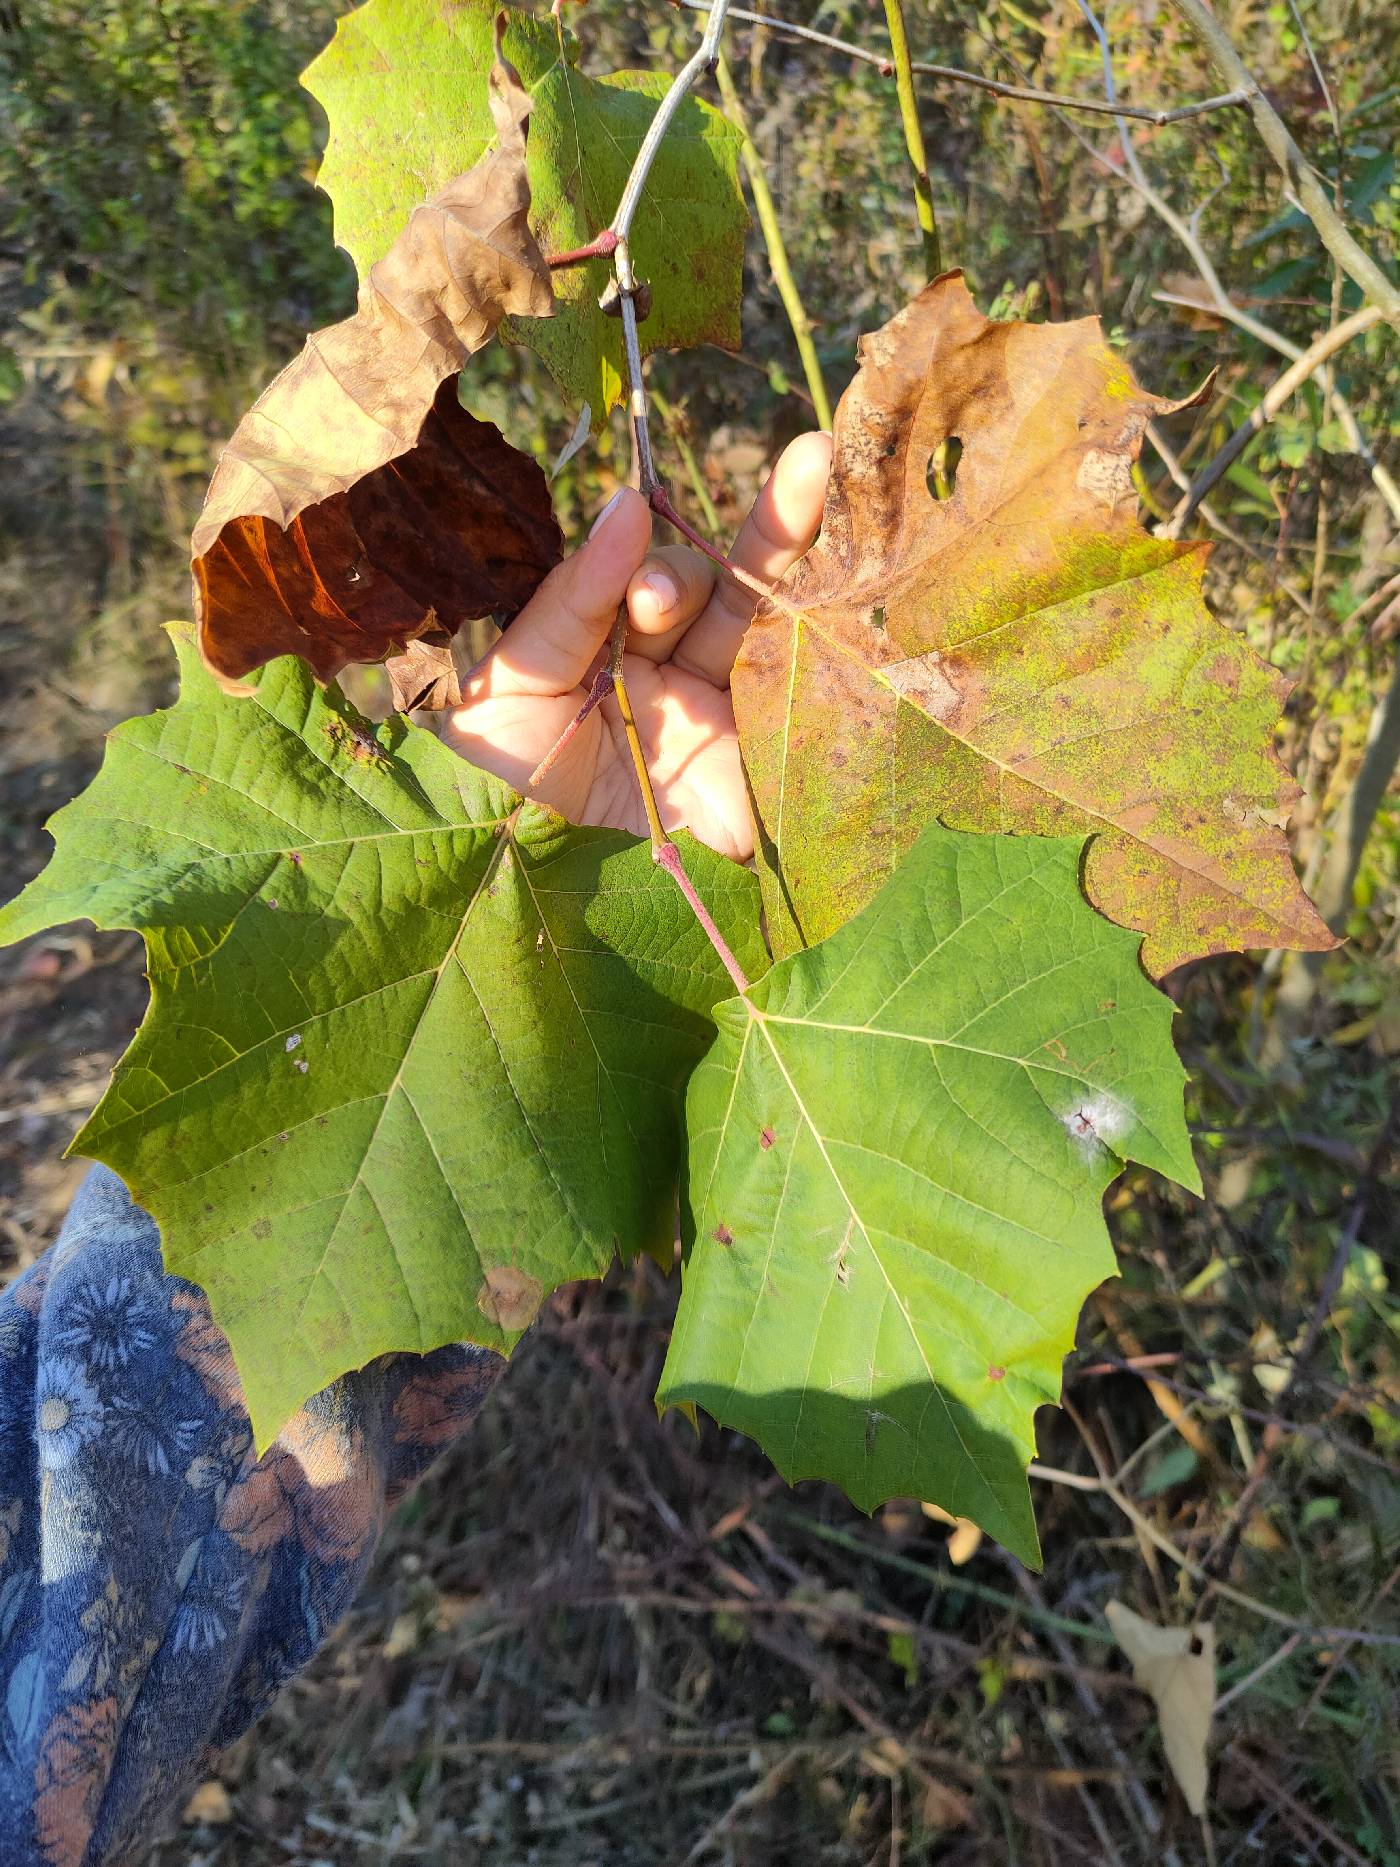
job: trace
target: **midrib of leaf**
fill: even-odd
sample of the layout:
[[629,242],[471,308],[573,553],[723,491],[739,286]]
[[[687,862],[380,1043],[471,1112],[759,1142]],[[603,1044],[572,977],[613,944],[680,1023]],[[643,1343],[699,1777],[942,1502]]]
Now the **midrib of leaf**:
[[[605,1063],[590,1022],[578,998],[560,949],[555,940],[541,906],[526,864],[517,860],[517,872],[539,920],[580,1023],[588,1036],[601,1080],[605,1082],[626,1128],[635,1144],[638,1138],[624,1099],[618,1092],[611,1073]],[[560,1187],[561,1200],[565,1197]]]
[[[744,1003],[753,1022],[759,1027],[801,1119],[810,1133],[830,1176],[865,1244],[871,1259],[878,1267],[886,1288],[887,1300],[892,1302],[903,1320],[906,1333],[918,1356],[931,1390],[942,1404],[947,1422],[966,1463],[974,1472],[980,1484],[995,1508],[997,1501],[963,1439],[955,1417],[927,1356],[908,1310],[885,1265],[882,1257],[863,1222],[856,1205],[830,1155],[825,1140],[794,1079],[769,1028],[769,1016],[745,998]],[[811,1363],[819,1330],[814,1330],[808,1366],[808,1383],[800,1400],[793,1435],[794,1447],[806,1394],[810,1389]],[[772,1228],[765,1271],[776,1243],[777,1225]],[[949,1331],[951,1338],[967,1351],[972,1346]],[[773,1023],[801,1023],[802,1020],[773,1018]],[[753,1326],[752,1321],[745,1337],[745,1348]],[[955,1198],[950,1189],[941,1188],[945,1194]]]
[[[431,975],[432,981],[389,1086],[351,1182],[339,1196],[340,1206],[318,1261],[309,1275],[293,1325],[299,1332],[313,1291],[319,1284],[327,1261],[338,1236],[345,1212],[357,1187],[365,1183],[365,1191],[379,1213],[372,1190],[365,1181],[366,1167],[373,1155],[385,1118],[401,1087],[404,1071],[449,965],[456,959],[463,935],[484,890],[500,866],[503,851],[513,846],[511,831],[524,801],[510,814],[459,922],[458,927],[440,962]],[[380,1221],[397,1265],[398,1260],[393,1235],[380,1213]],[[507,1072],[506,1078],[523,1116],[523,1107]],[[463,976],[475,995],[475,985],[462,967]],[[488,1029],[492,1029],[483,1006],[482,1015]]]

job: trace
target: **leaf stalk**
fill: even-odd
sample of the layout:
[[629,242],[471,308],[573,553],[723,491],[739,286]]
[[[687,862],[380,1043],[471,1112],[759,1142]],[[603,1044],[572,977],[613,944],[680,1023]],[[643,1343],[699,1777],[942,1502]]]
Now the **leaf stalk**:
[[[650,172],[665,135],[685,99],[699,78],[715,67],[729,0],[714,0],[699,47],[677,75],[661,101],[639,149],[610,226],[586,246],[550,259],[550,266],[573,264],[610,253],[613,260],[630,390],[630,406],[639,489],[654,511],[739,581],[767,595],[766,587],[728,563],[716,548],[677,515],[656,469],[650,433],[636,299],[639,290],[628,239]],[[624,604],[619,610],[610,639],[609,660],[579,712],[544,761],[531,784],[554,762],[589,711],[610,691],[616,699],[649,827],[654,861],[672,877],[740,993],[746,991],[749,982],[686,873],[680,853],[663,828],[623,669],[629,615]]]
[[614,691],[614,678],[610,663],[598,671],[588,694],[576,714],[530,776],[526,785],[527,792],[535,793],[562,756],[584,722],[603,700]]

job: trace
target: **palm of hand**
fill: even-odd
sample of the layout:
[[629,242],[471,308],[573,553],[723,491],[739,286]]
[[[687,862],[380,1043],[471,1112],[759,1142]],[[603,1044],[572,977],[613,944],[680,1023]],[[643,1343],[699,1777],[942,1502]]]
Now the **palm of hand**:
[[[668,831],[683,827],[721,854],[743,861],[752,853],[752,834],[730,692],[673,663],[656,664],[642,654],[625,655],[623,673],[662,822]],[[571,821],[645,835],[648,827],[618,702],[610,696],[590,715],[534,795]],[[530,770],[551,750],[583,703],[589,689],[586,683],[557,698],[518,696],[488,702],[473,724],[473,731],[496,745],[508,746]]]
[[[752,597],[699,554],[676,546],[648,553],[652,516],[640,495],[626,490],[613,498],[582,549],[555,570],[473,674],[447,736],[458,752],[522,790],[573,721],[589,692],[620,604],[627,603],[629,630],[623,675],[663,826],[668,832],[684,827],[720,853],[743,862],[753,854],[753,833],[729,687],[730,671],[753,609]],[[645,834],[648,826],[618,702],[612,695],[588,715],[532,795],[574,822]],[[809,547],[818,529],[830,459],[830,437],[807,434],[786,449],[741,532],[730,559],[761,581],[775,580]]]

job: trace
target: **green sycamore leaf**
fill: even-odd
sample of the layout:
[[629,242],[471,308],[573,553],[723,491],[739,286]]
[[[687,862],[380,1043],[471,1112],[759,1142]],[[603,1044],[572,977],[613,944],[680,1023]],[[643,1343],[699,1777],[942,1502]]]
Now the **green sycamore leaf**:
[[1102,1192],[1131,1158],[1199,1191],[1182,1109],[1183,1073],[1171,1044],[1172,1005],[1140,971],[1139,936],[1103,920],[1083,899],[1078,878],[1085,838],[989,837],[929,827],[866,909],[829,939],[778,964],[745,995],[717,1007],[718,1037],[687,1092],[690,1152],[681,1204],[688,1252],[681,1304],[658,1395],[662,1404],[692,1402],[758,1441],[787,1479],[833,1479],[866,1511],[893,1495],[914,1495],[974,1521],[1029,1563],[1039,1559],[1025,1466],[1034,1449],[1034,1409],[1059,1399],[1061,1368],[1084,1297],[1115,1268],[1100,1206]]
[[[188,627],[174,626],[184,685],[175,707],[117,728],[93,785],[53,820],[57,850],[48,868],[0,917],[0,942],[80,917],[144,933],[153,995],[147,1017],[73,1150],[108,1162],[160,1224],[168,1269],[202,1285],[234,1351],[260,1447],[312,1392],[384,1351],[423,1351],[463,1337],[507,1351],[555,1285],[602,1274],[614,1254],[671,1246],[685,1078],[713,1035],[709,1009],[732,988],[696,922],[645,844],[619,832],[577,829],[464,763],[431,734],[397,719],[373,728],[293,657],[269,665],[250,699],[228,697],[200,665]],[[689,842],[686,864],[743,965],[764,966],[752,876]]]
[[[331,131],[317,182],[333,201],[336,239],[351,255],[362,277],[389,248],[413,207],[477,161],[494,140],[486,94],[498,7],[489,0],[370,0],[338,23],[335,39],[303,73],[303,83],[326,111]],[[652,168],[630,241],[636,273],[652,286],[654,308],[640,330],[643,351],[713,343],[737,349],[747,213],[738,184],[739,135],[718,111],[689,98],[673,121]],[[534,231],[546,253],[581,247],[608,225],[670,75],[624,71],[597,80],[576,70],[577,44],[554,19],[509,11],[503,49],[533,98],[527,157]],[[501,332],[535,349],[575,404],[588,403],[598,424],[621,398],[625,367],[620,323],[597,308],[609,266],[601,260],[553,275],[559,310],[552,320],[508,320]]]

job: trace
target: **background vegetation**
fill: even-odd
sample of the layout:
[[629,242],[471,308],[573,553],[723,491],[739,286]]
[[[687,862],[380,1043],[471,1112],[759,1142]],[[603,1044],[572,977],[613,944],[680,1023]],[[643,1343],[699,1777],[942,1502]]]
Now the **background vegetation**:
[[[650,1271],[556,1300],[474,1436],[390,1526],[373,1586],[319,1664],[217,1769],[158,1862],[666,1862],[1400,1862],[1400,1784],[1393,1736],[1400,1679],[1400,1272],[1400,814],[1393,784],[1359,848],[1355,784],[1400,636],[1400,528],[1384,474],[1400,425],[1400,342],[1378,326],[1291,400],[1212,494],[1213,598],[1220,616],[1295,680],[1282,742],[1308,793],[1294,821],[1298,859],[1351,939],[1321,967],[1256,955],[1194,967],[1174,980],[1207,1196],[1198,1203],[1134,1173],[1110,1201],[1123,1276],[1090,1304],[1067,1376],[1071,1410],[1043,1422],[1040,1578],[905,1505],[867,1521],[817,1485],[788,1493],[750,1446],[649,1411],[674,1292]],[[218,444],[305,331],[350,307],[354,281],[312,182],[323,123],[294,79],[343,8],[324,0],[9,0],[0,9],[0,844],[8,894],[44,861],[43,820],[90,775],[109,725],[168,698],[170,667],[155,623],[186,608],[185,540]],[[1186,474],[1206,462],[1285,364],[1268,331],[1301,345],[1357,305],[1239,111],[1136,132],[927,80],[919,93],[944,257],[965,266],[984,309],[1040,318],[1097,313],[1152,389],[1183,396],[1218,367],[1216,393],[1161,436]],[[923,259],[892,85],[877,66],[735,25],[729,54],[832,396],[851,375],[854,343],[918,285]],[[82,1166],[58,1158],[142,1011],[139,942],[77,930],[0,956],[0,1269],[26,1263],[53,1235]],[[1400,57],[1392,11],[1373,0],[1222,0],[1218,11],[1367,246],[1396,271]],[[727,533],[779,443],[815,419],[767,246],[752,236],[742,359],[709,352],[658,361],[667,467],[689,517]],[[1115,1596],[1164,1624],[1213,1619],[1222,1656],[1209,1823],[1189,1816],[1166,1768],[1153,1710],[1115,1650],[1101,1610]],[[1076,5],[948,8],[907,0],[915,53],[993,76],[1101,97],[1100,46]],[[1221,88],[1164,0],[1129,0],[1104,16],[1121,96],[1171,105]],[[599,0],[573,14],[589,66],[673,65],[694,36],[694,17],[663,5]],[[473,367],[474,401],[550,461],[574,423],[524,352],[492,350]],[[566,528],[580,524],[628,468],[620,424],[555,483]],[[793,6],[792,18],[883,51],[885,14],[871,0]],[[1141,491],[1149,515],[1175,504],[1173,471],[1148,448]]]

